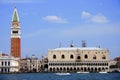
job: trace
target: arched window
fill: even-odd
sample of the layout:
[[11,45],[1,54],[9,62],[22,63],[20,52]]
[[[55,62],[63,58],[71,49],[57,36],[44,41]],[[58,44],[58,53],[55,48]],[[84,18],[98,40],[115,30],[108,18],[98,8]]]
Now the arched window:
[[56,55],[53,55],[53,59],[56,59]]
[[55,67],[54,66],[53,71],[55,71]]
[[10,66],[10,62],[8,62],[9,67]]
[[50,68],[50,71],[52,71],[52,68]]
[[106,56],[104,55],[103,54],[102,59],[106,59]]
[[66,56],[62,55],[61,58],[64,59],[65,57]]
[[79,56],[77,56],[77,59],[81,59],[81,57]]
[[94,54],[93,59],[96,59],[96,55],[95,56]]
[[2,62],[2,67],[4,64],[4,62]]
[[88,57],[87,53],[84,57],[86,60]]
[[60,71],[62,71],[62,67],[60,67]]
[[71,59],[75,58],[74,57],[71,53],[70,58]]

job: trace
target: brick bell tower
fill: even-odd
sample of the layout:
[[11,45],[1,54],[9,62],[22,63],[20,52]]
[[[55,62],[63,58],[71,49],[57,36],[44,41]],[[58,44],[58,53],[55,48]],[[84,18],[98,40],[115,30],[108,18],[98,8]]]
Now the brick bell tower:
[[18,14],[16,6],[14,6],[14,10],[12,19],[11,30],[11,48],[10,55],[16,58],[21,58],[21,39],[20,35],[21,35],[20,27],[20,23]]

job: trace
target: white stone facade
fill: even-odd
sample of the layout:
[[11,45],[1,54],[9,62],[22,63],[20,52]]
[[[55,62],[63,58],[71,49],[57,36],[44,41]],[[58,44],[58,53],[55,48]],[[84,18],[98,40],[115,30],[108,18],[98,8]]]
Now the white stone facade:
[[48,53],[48,62],[49,60],[48,66],[48,70],[50,71],[57,72],[61,71],[68,72],[84,71],[95,72],[104,71],[108,71],[109,69],[109,51],[106,49],[97,48],[87,47],[71,47],[69,48],[62,48],[50,49]]
[[0,54],[0,73],[4,73],[17,72],[19,71],[19,59],[17,58],[12,57],[8,56],[2,56],[2,54]]

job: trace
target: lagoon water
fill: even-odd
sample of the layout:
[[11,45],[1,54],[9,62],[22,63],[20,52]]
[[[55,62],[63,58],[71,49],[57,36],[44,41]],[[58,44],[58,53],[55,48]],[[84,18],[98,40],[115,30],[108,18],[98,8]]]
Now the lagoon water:
[[120,73],[107,73],[106,74],[104,73],[99,74],[101,73],[88,73],[84,74],[86,73],[81,74],[83,73],[78,74],[76,73],[72,73],[69,75],[57,75],[54,73],[26,73],[22,74],[0,74],[0,80],[120,80]]

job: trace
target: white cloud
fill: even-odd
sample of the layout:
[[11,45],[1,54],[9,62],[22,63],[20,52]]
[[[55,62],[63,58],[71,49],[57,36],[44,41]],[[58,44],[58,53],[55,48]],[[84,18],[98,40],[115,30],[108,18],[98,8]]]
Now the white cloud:
[[92,22],[99,23],[104,23],[108,22],[107,18],[103,15],[96,15],[92,17],[91,20]]
[[93,22],[96,23],[105,23],[109,22],[109,21],[106,16],[102,15],[104,14],[100,14],[92,15],[91,13],[84,11],[83,11],[81,15],[81,18],[86,20],[87,21]]
[[92,15],[91,14],[85,11],[83,11],[81,17],[84,18],[88,18]]
[[46,16],[42,18],[44,19],[43,20],[54,23],[67,23],[67,20],[58,16]]

